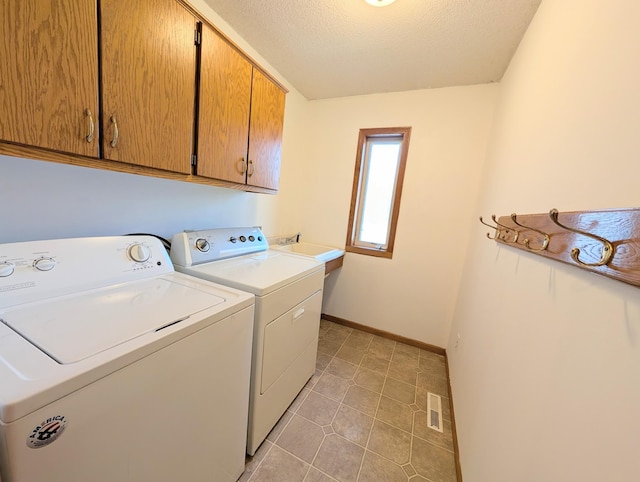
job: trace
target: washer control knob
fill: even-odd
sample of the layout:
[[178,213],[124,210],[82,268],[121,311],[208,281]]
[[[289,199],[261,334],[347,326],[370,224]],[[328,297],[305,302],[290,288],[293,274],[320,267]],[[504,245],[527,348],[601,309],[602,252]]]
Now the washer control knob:
[[231,243],[235,243],[237,242],[237,238],[236,238],[232,236],[232,237],[229,238],[229,240]]
[[246,239],[248,239],[244,236],[240,236],[240,238],[239,238],[241,242],[244,242],[242,243],[246,242]]
[[0,263],[0,277],[7,277],[13,274],[15,269],[13,264],[8,262],[4,262]]
[[208,252],[210,248],[210,244],[206,239],[202,238],[198,238],[195,243],[196,248],[200,251],[203,252]]
[[254,242],[255,241],[255,237],[252,235],[250,235],[248,239],[249,239],[250,242]]
[[48,271],[52,270],[55,266],[56,262],[53,258],[47,257],[41,257],[33,261],[33,267],[40,271]]
[[141,263],[145,262],[150,259],[151,253],[150,248],[141,244],[137,243],[132,245],[128,249],[128,253],[132,260],[136,262]]

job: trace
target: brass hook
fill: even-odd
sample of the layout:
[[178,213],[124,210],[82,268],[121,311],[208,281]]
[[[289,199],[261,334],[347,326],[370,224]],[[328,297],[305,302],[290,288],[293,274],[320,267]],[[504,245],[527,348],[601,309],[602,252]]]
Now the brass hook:
[[561,224],[558,220],[558,210],[554,208],[549,213],[551,220],[556,224],[566,230],[589,237],[593,239],[597,240],[603,244],[601,258],[597,263],[585,263],[579,259],[580,249],[574,247],[571,251],[571,258],[580,265],[587,267],[593,267],[607,265],[610,261],[614,254],[614,248],[611,242],[604,238],[591,233],[578,230]]
[[527,238],[524,239],[524,245],[529,249],[535,251],[542,251],[546,250],[550,241],[550,235],[544,232],[532,227],[523,225],[517,221],[516,213],[512,213],[510,217],[514,224],[528,230],[536,232],[543,236],[544,236],[544,240],[540,248],[532,248],[530,245],[530,240]]
[[481,223],[495,230],[497,232],[496,233],[493,238],[492,236],[491,238],[490,233],[486,233],[487,238],[493,240],[499,237],[500,230],[498,226],[493,226],[483,221],[483,217],[481,216],[480,215],[479,219]]
[[509,241],[506,239],[504,239],[505,242],[512,243],[516,243],[519,237],[519,231],[514,229],[513,228],[499,223],[496,218],[495,214],[491,216],[494,222],[499,226],[506,229],[507,233],[506,233],[507,235],[509,231],[513,231],[515,233],[513,241]]

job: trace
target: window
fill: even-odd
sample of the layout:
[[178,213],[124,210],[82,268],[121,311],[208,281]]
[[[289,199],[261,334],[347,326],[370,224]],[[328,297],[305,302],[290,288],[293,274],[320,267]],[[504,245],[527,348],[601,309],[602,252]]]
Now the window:
[[399,210],[402,187],[410,137],[411,127],[394,128],[361,129],[359,135],[346,249],[350,252],[392,258],[394,241]]

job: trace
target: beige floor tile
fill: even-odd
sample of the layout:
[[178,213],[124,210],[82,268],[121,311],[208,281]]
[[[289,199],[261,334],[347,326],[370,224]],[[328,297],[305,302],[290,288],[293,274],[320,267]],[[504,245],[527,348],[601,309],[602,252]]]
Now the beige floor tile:
[[428,372],[434,375],[442,378],[446,378],[446,367],[444,357],[440,355],[430,354],[433,356],[423,356],[422,352],[419,361],[419,366],[422,371]]
[[347,439],[361,446],[366,446],[373,422],[373,418],[365,414],[346,405],[342,404],[339,409],[332,423],[333,430],[338,434]]
[[401,402],[408,404],[413,404],[415,400],[416,387],[412,385],[387,377],[385,383],[382,394]]
[[410,459],[411,445],[411,434],[396,428],[381,421],[375,420],[367,447],[367,449],[372,451],[400,465],[408,463]]
[[293,413],[287,410],[279,420],[267,436],[266,439],[272,442],[275,442],[284,429],[293,415]]
[[329,355],[321,352],[322,351],[318,351],[316,359],[316,370],[319,370],[323,371],[329,364],[332,360],[333,359],[333,355]]
[[364,453],[364,449],[353,443],[337,435],[334,434],[326,436],[314,461],[313,466],[342,482],[356,482],[358,473]]
[[451,421],[451,414],[450,399],[445,397],[442,397],[441,404],[442,402],[442,412],[443,420]]
[[289,454],[275,445],[273,445],[249,480],[252,482],[303,482],[308,470],[309,465]]
[[412,409],[407,405],[392,399],[382,395],[375,418],[407,432],[411,433],[412,431],[414,413]]
[[353,329],[343,325],[331,322],[329,322],[330,324],[330,328],[333,330],[343,332],[349,334],[353,332],[354,331]]
[[368,353],[372,354],[377,357],[387,360],[391,359],[395,346],[395,342],[381,337],[374,336],[373,340],[372,340],[367,349]]
[[330,373],[325,372],[320,378],[313,388],[313,391],[317,392],[327,397],[337,401],[341,401],[346,393],[350,386],[349,382],[343,378],[333,375]]
[[434,482],[456,482],[457,476],[456,476],[454,456],[452,452],[436,446],[417,437],[413,437],[411,460],[412,465],[420,475]]
[[305,385],[305,388],[312,389],[322,375],[323,371],[321,370],[316,369],[315,373],[314,374]]
[[415,386],[417,382],[418,373],[416,372],[416,368],[408,366],[404,364],[395,363],[392,361],[389,366],[389,369],[386,375],[395,379]]
[[308,395],[303,403],[298,410],[297,414],[321,426],[330,424],[339,407],[339,403],[324,396],[312,390]]
[[389,361],[369,354],[364,357],[362,361],[361,366],[368,369],[375,371],[384,375],[387,373],[389,365]]
[[427,413],[422,411],[414,413],[414,428],[413,435],[453,452],[453,443],[451,422],[443,420],[443,431],[442,433],[428,427]]
[[395,363],[405,365],[412,368],[419,368],[419,353],[407,353],[402,351],[398,351],[397,345],[396,348],[392,356],[391,361]]
[[373,335],[354,330],[348,337],[345,341],[344,345],[356,348],[362,350],[366,350],[370,344],[373,338]]
[[402,352],[412,356],[416,356],[419,357],[420,353],[421,350],[417,347],[410,345],[404,344],[406,343],[397,342],[396,345],[396,351]]
[[358,482],[407,482],[407,476],[400,466],[372,452],[366,451],[358,480]]
[[380,394],[366,389],[357,385],[355,385],[350,387],[342,402],[347,405],[373,417],[375,414],[380,396]]
[[313,461],[317,451],[325,436],[321,427],[300,416],[294,415],[285,428],[277,440],[276,444],[290,453],[309,463]]
[[337,344],[342,345],[345,341],[351,334],[344,331],[331,328],[324,334],[323,339],[330,342]]
[[303,482],[334,482],[335,480],[322,472],[318,470],[313,467],[312,466]]
[[435,377],[426,372],[418,374],[417,382],[417,386],[425,389],[429,392],[434,393],[443,397],[448,397],[449,393],[448,386],[446,379]]
[[299,394],[296,397],[287,410],[294,413],[296,412],[306,398],[311,389],[308,388],[303,388]]
[[361,386],[377,393],[381,393],[384,384],[385,376],[381,373],[373,371],[363,367],[360,367],[354,377],[354,380],[357,385]]
[[327,340],[326,338],[321,338],[318,342],[318,349],[317,347],[318,352],[323,353],[330,356],[334,356],[339,350],[341,346],[340,344],[337,344]]
[[360,365],[364,357],[364,353],[362,350],[355,348],[346,346],[342,346],[335,355],[336,357],[349,362],[356,365]]
[[326,368],[326,372],[340,377],[346,379],[352,379],[356,372],[358,366],[346,361],[339,358],[334,357],[331,361]]

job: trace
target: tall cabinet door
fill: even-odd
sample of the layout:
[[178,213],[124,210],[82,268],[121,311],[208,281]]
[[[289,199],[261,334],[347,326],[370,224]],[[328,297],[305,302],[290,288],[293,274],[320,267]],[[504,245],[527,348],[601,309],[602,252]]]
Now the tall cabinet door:
[[101,41],[103,121],[103,158],[181,173],[190,173],[194,118],[196,65],[196,51],[194,39],[196,20],[185,8],[174,0],[138,0],[131,2],[119,0],[100,0],[102,40]]
[[244,184],[247,170],[247,157],[252,67],[250,63],[235,49],[207,25],[202,25],[200,82],[200,98],[198,134],[198,158],[197,175]]
[[285,101],[285,94],[282,90],[259,71],[254,68],[252,91],[249,143],[249,163],[247,175],[247,184],[277,190],[279,182],[282,137]]
[[97,9],[95,0],[3,0],[0,4],[0,140],[40,147],[58,151],[95,157],[99,156],[97,132],[98,98],[98,84]]

